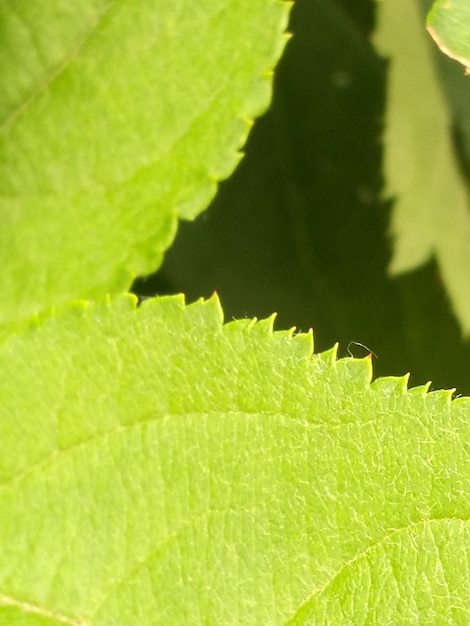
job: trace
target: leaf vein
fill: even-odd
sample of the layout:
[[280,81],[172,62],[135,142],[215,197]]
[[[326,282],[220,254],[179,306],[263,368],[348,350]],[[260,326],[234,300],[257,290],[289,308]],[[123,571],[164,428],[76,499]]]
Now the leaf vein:
[[0,124],[0,133],[5,132],[12,123],[26,112],[30,106],[39,96],[43,92],[67,69],[70,64],[79,54],[86,43],[99,26],[112,7],[116,2],[116,0],[109,0],[109,2],[101,13],[98,13],[96,21],[82,37],[78,44],[68,53],[61,62],[57,64],[41,82],[33,87],[29,95],[25,98],[23,102],[13,108],[9,115],[7,114],[5,118]]
[[443,520],[463,522],[468,523],[470,518],[464,518],[453,516],[444,516],[442,517],[430,518],[410,523],[400,528],[395,528],[386,534],[379,540],[369,545],[364,549],[360,551],[350,559],[342,564],[329,578],[322,586],[312,592],[308,597],[284,623],[284,626],[290,626],[296,624],[296,618],[303,610],[328,589],[341,573],[345,571],[348,567],[357,562],[362,558],[369,554],[379,546],[382,546],[394,536],[414,528],[435,522],[439,522]]
[[85,626],[85,622],[79,619],[66,616],[56,612],[47,609],[36,604],[19,600],[7,594],[0,593],[0,604],[12,606],[19,608],[28,613],[33,613],[47,617],[52,618],[61,623],[70,625],[71,626]]

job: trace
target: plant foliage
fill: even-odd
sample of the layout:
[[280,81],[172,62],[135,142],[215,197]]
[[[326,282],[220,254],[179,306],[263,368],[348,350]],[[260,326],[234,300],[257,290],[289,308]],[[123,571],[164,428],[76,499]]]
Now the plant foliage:
[[216,189],[216,181],[229,175],[239,160],[238,150],[246,137],[251,118],[269,104],[271,69],[285,44],[286,2],[259,0],[253,2],[214,0],[194,6],[194,2],[124,1],[48,2],[46,9],[37,2],[5,2],[2,7],[2,49],[0,71],[5,83],[5,95],[0,112],[0,178],[2,222],[0,233],[0,260],[3,271],[0,322],[9,322],[76,297],[89,297],[128,289],[136,276],[155,270],[174,235],[177,217],[191,218],[207,206]]
[[428,16],[428,29],[438,45],[445,54],[465,65],[466,73],[470,72],[470,6],[463,0],[435,0],[432,8]]
[[[406,2],[383,2],[373,45],[372,2],[297,0],[290,19],[294,38],[279,66],[271,110],[253,129],[242,166],[223,186],[205,217],[183,225],[160,271],[133,284],[141,299],[124,294],[136,276],[156,270],[175,234],[178,218],[193,220],[210,202],[218,182],[233,171],[252,119],[269,104],[272,70],[284,46],[288,4],[277,0],[186,2],[103,0],[70,3],[6,0],[1,7],[0,240],[2,295],[0,311],[0,624],[11,626],[205,624],[469,623],[469,400],[422,385],[408,390],[406,376],[372,379],[372,356],[337,359],[337,349],[322,350],[331,339],[372,344],[380,373],[416,368],[418,381],[435,372],[440,383],[454,377],[468,390],[469,349],[460,332],[468,333],[467,247],[470,120],[466,79],[456,62],[439,60],[424,36],[424,16]],[[428,25],[444,48],[461,58],[470,39],[453,18],[466,8],[454,0],[435,3]],[[277,308],[281,325],[315,326],[320,350],[313,355],[313,334],[273,330],[274,316],[259,322],[246,315],[264,316]],[[242,317],[225,324],[218,296],[186,305],[183,296],[142,297],[146,294],[184,291],[190,300],[218,288],[227,318]],[[379,132],[385,122],[383,188]]]
[[[272,321],[237,321],[224,325],[217,297],[185,307],[182,297],[149,300],[136,310],[135,299],[128,297],[94,305],[76,305],[13,336],[1,346],[0,358],[14,374],[2,384],[0,523],[3,559],[0,569],[1,600],[13,626],[32,614],[69,624],[294,623],[388,623],[398,614],[404,622],[465,623],[469,616],[468,552],[470,404],[468,400],[450,402],[451,392],[426,393],[425,387],[406,391],[406,378],[379,379],[371,386],[371,358],[336,360],[335,350],[312,356],[312,336],[272,331]],[[14,455],[8,453],[20,438],[22,443]]]

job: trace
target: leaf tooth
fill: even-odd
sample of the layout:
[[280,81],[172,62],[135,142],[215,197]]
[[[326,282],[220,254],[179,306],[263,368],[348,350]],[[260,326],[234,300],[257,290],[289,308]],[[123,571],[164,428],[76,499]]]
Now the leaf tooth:
[[405,395],[408,391],[409,374],[408,373],[402,376],[392,376],[379,378],[374,381],[371,386],[376,390],[378,390],[385,395],[389,396],[400,395]]
[[310,328],[307,332],[302,332],[292,335],[292,342],[295,342],[295,346],[302,346],[302,348],[305,348],[306,356],[310,357],[314,356],[314,340],[313,329]]
[[412,395],[424,398],[428,395],[431,383],[430,381],[425,384],[411,388],[408,391],[409,394]]
[[[275,313],[267,318],[260,320],[254,319],[253,322],[252,329],[258,331],[259,335],[273,336],[274,332],[273,328],[274,326],[274,322],[278,314]],[[274,334],[286,334],[291,331],[279,331]]]
[[371,359],[367,356],[363,358],[354,358],[346,357],[336,361],[336,367],[338,372],[338,376],[345,380],[349,379],[355,386],[363,387],[369,387],[371,383],[373,372]]
[[442,405],[446,405],[450,407],[455,390],[456,389],[448,389],[446,390],[434,390],[428,393],[426,397],[427,403],[432,404],[437,408],[442,408]]
[[323,352],[317,354],[315,357],[319,362],[323,362],[326,365],[330,367],[336,367],[338,363],[338,352],[339,344],[335,343],[332,348]]

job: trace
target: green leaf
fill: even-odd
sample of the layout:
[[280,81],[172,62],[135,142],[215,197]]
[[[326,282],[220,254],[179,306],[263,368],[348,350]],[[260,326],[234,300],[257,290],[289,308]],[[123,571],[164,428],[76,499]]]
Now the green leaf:
[[[217,290],[228,319],[249,316],[266,316],[276,310],[280,327],[316,328],[316,346],[323,350],[339,340],[346,345],[352,338],[374,346],[380,357],[376,365],[386,374],[412,370],[422,383],[430,380],[407,350],[403,298],[396,298],[396,288],[385,272],[389,257],[385,228],[388,213],[378,196],[381,188],[381,151],[377,135],[382,119],[381,104],[385,63],[376,55],[366,34],[347,12],[357,11],[357,3],[341,4],[322,0],[296,0],[288,27],[294,34],[277,68],[273,101],[267,114],[257,122],[246,145],[246,155],[234,175],[223,183],[204,219],[182,224],[175,240],[154,280],[139,281],[135,287],[137,294],[184,293],[190,301]],[[449,386],[460,383],[452,368],[445,369]],[[434,364],[433,379],[441,381],[438,365]],[[418,358],[424,353],[419,345]]]
[[406,0],[380,3],[379,24],[375,39],[380,51],[390,59],[387,118],[384,138],[385,150],[384,166],[387,179],[387,192],[396,199],[392,217],[391,229],[394,240],[394,251],[390,269],[392,274],[407,272],[425,263],[432,255],[436,258],[455,313],[465,334],[470,335],[470,293],[467,288],[470,271],[470,219],[467,190],[451,140],[448,110],[436,78],[429,43],[425,35],[418,6]]
[[[380,58],[370,43],[368,29],[372,29],[372,4],[369,19],[359,19],[365,4],[328,2],[321,0],[296,0],[288,27],[294,34],[277,68],[273,101],[267,114],[255,124],[246,147],[246,156],[232,177],[224,182],[204,218],[181,225],[159,271],[152,278],[138,281],[134,288],[138,294],[184,293],[190,302],[217,290],[228,319],[250,316],[264,317],[276,310],[279,327],[314,328],[317,350],[325,350],[338,340],[345,356],[348,342],[355,339],[368,344],[380,357],[375,363],[376,375],[400,374],[410,370],[412,384],[423,384],[432,379],[436,387],[457,387],[461,393],[470,393],[470,344],[463,342],[461,330],[452,312],[435,261],[413,272],[391,277],[387,272],[390,259],[389,215],[391,203],[380,198],[383,183],[381,139],[387,62]],[[434,50],[435,56],[453,68],[458,80],[466,82],[460,67]],[[470,110],[470,99],[459,92],[459,111]]]
[[470,73],[470,4],[465,0],[435,0],[435,1],[428,15],[427,26],[429,32],[441,50],[450,57],[458,61],[464,65],[466,69],[466,73]]
[[450,402],[451,392],[426,393],[426,387],[406,391],[406,379],[379,379],[371,385],[371,360],[335,359],[335,350],[312,357],[312,336],[272,331],[272,321],[239,320],[224,326],[217,298],[185,307],[181,297],[148,300],[138,310],[130,297],[95,305],[79,305],[43,320],[6,339],[0,347],[0,545],[0,620],[12,626],[40,624],[110,625],[195,624],[468,623],[470,601],[468,520],[470,512],[470,405],[467,398]]
[[1,14],[0,74],[5,95],[0,106],[0,208],[2,219],[0,238],[2,298],[0,324],[75,297],[91,297],[128,288],[135,276],[155,270],[173,237],[178,217],[191,219],[206,207],[216,189],[216,182],[230,174],[241,156],[239,152],[254,117],[269,104],[273,67],[286,43],[285,28],[289,4],[275,0],[213,0],[195,5],[188,1],[98,0],[71,2],[4,1]]

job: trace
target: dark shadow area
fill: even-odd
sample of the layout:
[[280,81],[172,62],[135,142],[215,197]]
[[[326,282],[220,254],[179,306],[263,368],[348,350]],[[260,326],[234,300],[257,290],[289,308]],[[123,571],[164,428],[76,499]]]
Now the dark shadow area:
[[434,264],[394,281],[386,275],[391,251],[388,230],[390,206],[380,198],[383,186],[381,133],[386,93],[386,62],[378,57],[367,38],[373,25],[373,3],[363,1],[354,3],[317,0],[297,0],[292,12],[290,29],[294,35],[276,71],[273,103],[268,113],[256,122],[245,149],[246,156],[231,178],[222,183],[210,208],[192,223],[181,223],[175,242],[166,254],[163,265],[155,275],[135,281],[134,290],[139,296],[183,292],[189,302],[218,291],[227,319],[245,317],[265,317],[276,311],[278,328],[314,329],[316,352],[340,342],[339,356],[347,356],[347,345],[352,341],[364,343],[380,357],[374,360],[375,375],[400,375],[412,370],[411,384],[421,384],[432,378],[436,387],[459,385],[459,392],[470,392],[470,382],[455,361],[456,353],[448,359],[445,353],[446,342],[455,342],[462,347],[460,357],[469,363],[469,349],[462,344]]

